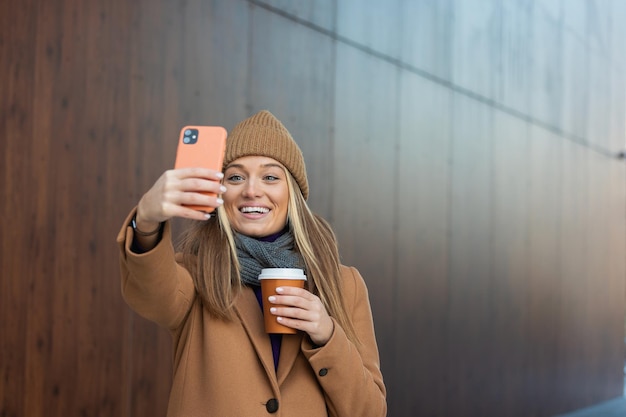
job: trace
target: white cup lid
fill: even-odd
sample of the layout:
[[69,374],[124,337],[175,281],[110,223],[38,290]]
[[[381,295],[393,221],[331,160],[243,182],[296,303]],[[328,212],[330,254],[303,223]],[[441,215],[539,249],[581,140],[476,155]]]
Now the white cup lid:
[[306,276],[302,269],[294,268],[264,268],[259,276],[259,280],[266,279],[294,279],[307,280]]

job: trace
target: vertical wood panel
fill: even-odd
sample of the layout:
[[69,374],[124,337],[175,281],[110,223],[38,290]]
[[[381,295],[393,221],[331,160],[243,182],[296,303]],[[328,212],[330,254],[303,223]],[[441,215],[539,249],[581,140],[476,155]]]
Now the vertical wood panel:
[[620,92],[626,91],[626,78],[622,70],[616,66],[610,73],[611,81],[610,83],[611,87],[608,98],[606,98],[609,102],[609,129],[607,133],[608,137],[608,148],[611,153],[619,154],[619,150],[626,150],[626,144],[624,139],[626,136],[625,131],[626,127],[624,121],[624,116],[626,113],[626,103],[624,95]]
[[[111,182],[118,186],[111,192],[120,203],[117,216],[119,222],[164,169],[173,162],[171,155],[175,148],[174,140],[180,117],[172,107],[179,104],[178,95],[183,93],[176,90],[176,95],[169,94],[168,87],[175,74],[171,67],[179,65],[180,57],[172,54],[180,54],[181,33],[173,28],[182,27],[180,14],[174,4],[153,3],[148,7],[139,7],[133,10],[131,23],[132,27],[128,67],[129,89],[127,95],[129,114],[125,119],[127,125],[122,129],[123,142],[116,153],[113,149],[110,154],[115,168],[126,178],[125,184],[118,177]],[[128,416],[150,415],[163,416],[169,392],[171,364],[171,349],[163,331],[125,307],[124,329],[125,336],[123,364],[125,371],[125,380],[122,387],[123,411]]]
[[[448,273],[449,193],[450,169],[449,164],[451,129],[451,94],[448,90],[414,75],[404,73],[401,79],[400,123],[397,174],[393,176],[397,182],[398,227],[396,240],[397,266],[397,295],[395,324],[397,328],[394,341],[393,367],[395,376],[390,387],[392,398],[390,415],[442,415],[447,400],[445,389],[450,376],[443,371],[447,362],[446,317],[442,312],[448,301]],[[420,97],[430,97],[427,102]],[[407,362],[406,357],[414,358]]]
[[451,37],[454,13],[452,6],[453,0],[430,0],[426,1],[401,1],[401,36],[401,60],[409,65],[443,80],[451,80],[452,63],[451,44]]
[[[561,0],[562,16],[564,25],[567,29],[570,32],[580,39],[585,38],[587,26],[587,0]],[[545,1],[543,2],[547,3],[550,1]]]
[[608,43],[607,47],[609,48],[608,57],[613,67],[619,68],[623,68],[626,63],[626,56],[624,56],[622,45],[623,41],[626,37],[626,27],[623,25],[617,25],[613,24],[615,17],[626,15],[626,3],[619,1],[613,1],[607,7],[609,15],[612,17]]
[[[542,95],[532,87],[534,80],[532,74],[540,67],[545,70],[545,66],[539,66],[544,55],[534,56],[532,54],[548,54],[546,49],[535,49],[544,39],[534,35],[533,28],[536,22],[530,7],[523,1],[507,1],[501,3],[502,20],[499,26],[498,59],[498,65],[499,71],[494,72],[494,99],[500,104],[509,109],[527,114],[530,110],[530,101],[531,97],[535,100]],[[549,71],[556,71],[556,68],[550,67]]]
[[391,58],[399,58],[401,51],[400,37],[402,33],[398,29],[398,25],[401,19],[401,0],[389,0],[382,2],[375,0],[345,0],[337,2],[337,34],[361,46]]
[[[588,217],[585,222],[587,226],[587,236],[588,259],[582,304],[586,304],[585,313],[585,333],[590,340],[586,345],[584,368],[585,377],[588,382],[588,401],[614,398],[624,394],[619,385],[619,374],[611,377],[608,357],[616,364],[625,357],[619,353],[624,349],[624,334],[618,330],[624,319],[619,309],[614,309],[612,290],[623,288],[625,275],[617,276],[611,274],[609,258],[611,240],[610,228],[614,226],[610,215],[611,211],[610,196],[615,191],[610,173],[613,164],[608,162],[603,155],[591,154],[587,178],[588,199],[587,197]],[[615,218],[615,225],[622,223],[621,219]],[[599,327],[597,323],[605,323]],[[623,290],[618,293],[624,294]]]
[[493,236],[493,200],[492,110],[460,95],[453,95],[453,129],[451,169],[451,198],[450,203],[451,223],[449,262],[449,301],[445,312],[448,316],[447,341],[448,362],[445,370],[449,376],[448,391],[448,403],[445,415],[461,415],[476,416],[489,414],[489,405],[496,399],[491,397],[491,390],[487,389],[495,370],[491,361],[493,342],[492,324],[490,308],[493,253],[491,249]]
[[563,86],[564,82],[564,73],[569,73],[569,69],[564,72],[565,64],[563,57],[563,29],[560,18],[553,16],[547,11],[540,7],[535,7],[527,12],[531,17],[530,42],[526,42],[530,49],[529,61],[524,64],[522,68],[528,67],[530,76],[530,83],[528,93],[530,106],[525,110],[532,118],[557,129],[562,125],[562,115],[564,104]]
[[489,304],[491,325],[493,329],[492,352],[488,361],[494,364],[494,373],[489,383],[490,399],[499,410],[499,416],[526,416],[524,406],[527,399],[527,387],[524,382],[527,371],[525,354],[511,355],[513,351],[524,349],[527,345],[526,332],[528,321],[527,307],[529,292],[528,282],[529,260],[529,162],[528,125],[507,115],[495,112],[493,120],[493,210],[492,225],[493,229],[492,246],[493,258],[491,271],[492,279]]
[[296,1],[292,0],[258,0],[257,3],[262,3],[281,10],[281,12],[289,14],[330,31],[334,31],[336,22],[335,20],[337,4],[336,0],[316,0],[318,1],[300,0]]
[[557,345],[559,332],[561,304],[568,302],[561,292],[560,231],[561,191],[562,186],[561,171],[561,143],[558,137],[540,128],[531,126],[529,136],[529,247],[528,306],[526,310],[528,314],[526,353],[526,363],[527,375],[525,382],[528,389],[524,405],[530,416],[551,415],[557,412],[555,405],[559,398],[555,391],[560,391],[560,381],[557,375],[557,369],[562,359],[558,353]]
[[[17,30],[22,27],[34,27],[37,21],[36,2],[26,1],[20,6],[6,2],[0,4],[0,16],[11,16],[11,21],[0,26],[0,76],[2,80],[0,99],[0,128],[2,135],[0,146],[2,153],[2,200],[1,219],[9,219],[16,224],[42,224],[37,219],[37,198],[32,194],[20,193],[21,189],[34,189],[36,175],[32,166],[32,158],[36,151],[33,142],[19,139],[33,137],[32,103],[35,56],[29,51],[35,43],[36,35],[34,31]],[[38,264],[45,255],[44,251],[35,252],[31,258],[32,262],[26,264],[18,254],[25,254],[29,248],[29,239],[35,239],[35,225],[25,230],[7,226],[2,235],[2,249],[0,254],[2,277],[0,290],[1,344],[0,412],[9,415],[18,415],[25,410],[25,391],[29,383],[33,382],[33,372],[26,373],[29,366],[40,374],[45,365],[47,334],[42,334],[41,326],[30,328],[34,313],[24,308],[34,296],[40,299],[45,293],[40,286],[35,286],[33,275]],[[40,334],[39,338],[27,344],[33,333]],[[41,391],[41,382],[35,386],[35,391]],[[39,311],[45,309],[45,300]]]
[[[626,177],[626,165],[620,159],[612,163],[609,172],[610,187],[611,191],[605,198],[609,207],[609,213],[608,217],[609,227],[607,239],[609,243],[607,256],[604,261],[608,263],[608,273],[611,278],[606,289],[609,295],[606,313],[615,324],[605,329],[612,338],[626,334],[626,304],[624,300],[626,293],[626,259],[624,252],[626,245],[626,217],[624,213],[626,205],[626,187],[623,182]],[[621,363],[626,360],[626,345],[619,343],[606,359],[605,367],[610,368],[612,363]],[[623,387],[622,375],[607,368],[605,372],[607,384],[613,389]]]
[[[113,3],[89,4],[87,9],[76,14],[83,25],[77,37],[83,38],[85,52],[76,58],[85,73],[84,85],[75,86],[84,89],[84,97],[76,97],[76,126],[66,128],[68,137],[82,145],[75,157],[81,161],[77,167],[68,166],[71,175],[80,181],[73,189],[81,190],[80,204],[72,210],[77,213],[67,218],[74,226],[79,237],[74,238],[76,270],[73,274],[79,294],[75,312],[74,327],[79,329],[76,357],[75,394],[77,402],[74,406],[79,412],[87,415],[114,414],[121,415],[124,411],[120,387],[125,386],[125,371],[122,367],[125,329],[125,311],[118,285],[114,285],[108,272],[103,274],[99,271],[116,272],[114,260],[117,256],[116,247],[100,237],[110,234],[109,224],[119,223],[119,217],[112,216],[119,201],[112,192],[121,172],[114,169],[117,152],[110,152],[125,145],[127,126],[123,121],[130,109],[127,95],[121,95],[130,88],[128,73],[129,69],[132,9]],[[72,327],[67,326],[63,331],[71,335]],[[75,69],[70,74],[80,73],[81,69]],[[75,414],[74,410],[68,410],[67,414]],[[81,118],[81,107],[86,115]],[[81,222],[73,221],[79,215]]]
[[496,0],[478,0],[474,2],[469,2],[462,0],[452,0],[452,7],[454,14],[454,24],[451,29],[452,55],[452,81],[454,85],[487,99],[493,99],[495,92],[494,79],[501,76],[498,67],[500,58],[501,20],[502,12],[500,2]]
[[[602,149],[606,149],[612,153],[617,153],[626,143],[623,139],[621,144],[615,142],[609,134],[611,126],[611,110],[612,101],[610,100],[611,94],[610,88],[611,78],[611,69],[605,58],[607,51],[599,51],[590,49],[588,58],[589,62],[589,110],[588,119],[589,121],[586,136],[591,145]],[[613,147],[616,145],[620,147]]]
[[[13,71],[4,74],[10,75],[9,90],[9,100],[6,104],[10,112],[6,125],[7,129],[2,141],[13,148],[6,151],[8,188],[6,188],[8,200],[17,203],[13,208],[9,206],[2,217],[26,226],[23,230],[17,229],[3,251],[17,261],[8,269],[2,268],[3,274],[14,279],[16,293],[10,294],[15,298],[5,305],[11,309],[6,311],[4,323],[9,321],[9,317],[22,316],[25,321],[17,320],[18,325],[24,326],[15,342],[14,348],[23,352],[24,362],[6,378],[11,393],[12,381],[23,382],[13,398],[7,398],[8,409],[17,413],[26,412],[41,412],[51,393],[45,377],[46,366],[59,353],[51,351],[53,341],[49,318],[52,314],[54,305],[50,296],[57,285],[58,278],[50,262],[54,260],[54,249],[52,235],[49,225],[54,208],[50,201],[46,177],[49,164],[48,153],[49,133],[33,127],[37,115],[33,112],[41,107],[36,99],[36,87],[32,82],[36,77],[35,65],[36,55],[27,52],[35,47],[37,40],[36,31],[27,31],[29,37],[14,46],[25,51],[10,54],[2,61],[13,65]],[[35,28],[37,20],[36,4],[22,10],[32,17],[31,22],[21,21],[19,17],[21,11],[13,10],[17,27],[22,24]],[[30,403],[19,393],[28,388],[35,400]],[[37,144],[32,139],[36,132],[41,137]],[[22,261],[25,255],[29,255],[29,262]],[[20,190],[31,190],[27,194]]]
[[[251,21],[250,10],[255,9],[244,1],[225,1],[217,0],[209,1],[195,0],[191,2],[177,2],[182,14],[180,22],[173,22],[164,35],[179,34],[169,53],[173,54],[163,62],[171,68],[172,82],[166,89],[166,98],[176,97],[180,120],[172,122],[177,122],[176,129],[180,129],[180,123],[194,122],[208,124],[220,124],[230,129],[237,122],[248,116],[250,108],[248,88],[251,76],[249,59],[255,46],[250,33]],[[168,113],[164,113],[162,117],[168,117]]]
[[[587,47],[579,37],[572,33],[568,26],[563,26],[563,68],[568,68],[563,74],[563,118],[562,125],[565,132],[569,133],[581,138],[586,136],[587,130],[588,108],[588,99],[590,92],[585,86],[588,86],[588,74],[589,60],[587,57]],[[568,4],[568,7],[564,7],[565,15],[571,15],[570,7],[578,2],[574,1]]]
[[588,191],[586,180],[588,173],[588,153],[581,147],[575,144],[565,143],[562,149],[563,155],[561,196],[562,200],[560,223],[561,235],[561,249],[560,253],[562,273],[561,290],[563,296],[558,327],[558,362],[557,375],[562,408],[566,404],[581,405],[588,401],[587,392],[582,392],[579,383],[575,382],[584,379],[585,349],[584,337],[585,339],[586,307],[585,298],[583,293],[586,289],[585,280],[589,260],[588,241],[585,223],[588,211],[587,203]]
[[334,166],[334,184],[332,200],[332,220],[337,233],[343,262],[358,267],[368,285],[380,349],[382,367],[388,382],[392,385],[395,378],[393,365],[394,345],[384,341],[392,341],[395,335],[397,313],[395,303],[397,269],[394,241],[398,226],[396,216],[397,182],[391,179],[397,178],[397,108],[398,72],[393,66],[375,59],[359,51],[340,44],[337,48],[336,91],[334,107],[337,126],[335,133],[336,143],[332,157]]

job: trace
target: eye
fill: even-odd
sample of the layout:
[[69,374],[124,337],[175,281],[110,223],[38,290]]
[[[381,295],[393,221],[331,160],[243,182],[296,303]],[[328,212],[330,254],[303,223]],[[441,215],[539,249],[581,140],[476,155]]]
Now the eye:
[[276,181],[280,179],[279,177],[274,175],[269,174],[265,176],[264,175],[264,180],[269,181],[271,182]]
[[243,177],[241,175],[237,174],[233,174],[227,177],[227,179],[228,182],[238,182],[243,181]]

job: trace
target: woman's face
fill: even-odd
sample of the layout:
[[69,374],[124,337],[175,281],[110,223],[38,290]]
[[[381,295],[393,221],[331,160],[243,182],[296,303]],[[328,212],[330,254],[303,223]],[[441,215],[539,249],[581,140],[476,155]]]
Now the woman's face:
[[222,196],[224,202],[223,206],[230,223],[234,230],[242,234],[253,237],[264,237],[281,231],[286,226],[288,209],[288,180],[282,164],[271,158],[259,156],[245,156],[232,161],[226,168],[224,172],[224,184],[228,189]]

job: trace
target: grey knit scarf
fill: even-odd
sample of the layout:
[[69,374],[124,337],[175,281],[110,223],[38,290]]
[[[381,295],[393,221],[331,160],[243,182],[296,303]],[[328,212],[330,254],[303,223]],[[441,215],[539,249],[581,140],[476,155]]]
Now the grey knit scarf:
[[290,232],[286,232],[273,241],[261,241],[235,232],[235,242],[239,261],[241,268],[241,279],[244,284],[256,286],[260,286],[258,276],[263,268],[304,268],[304,262],[300,254],[294,250],[294,240],[293,236]]

